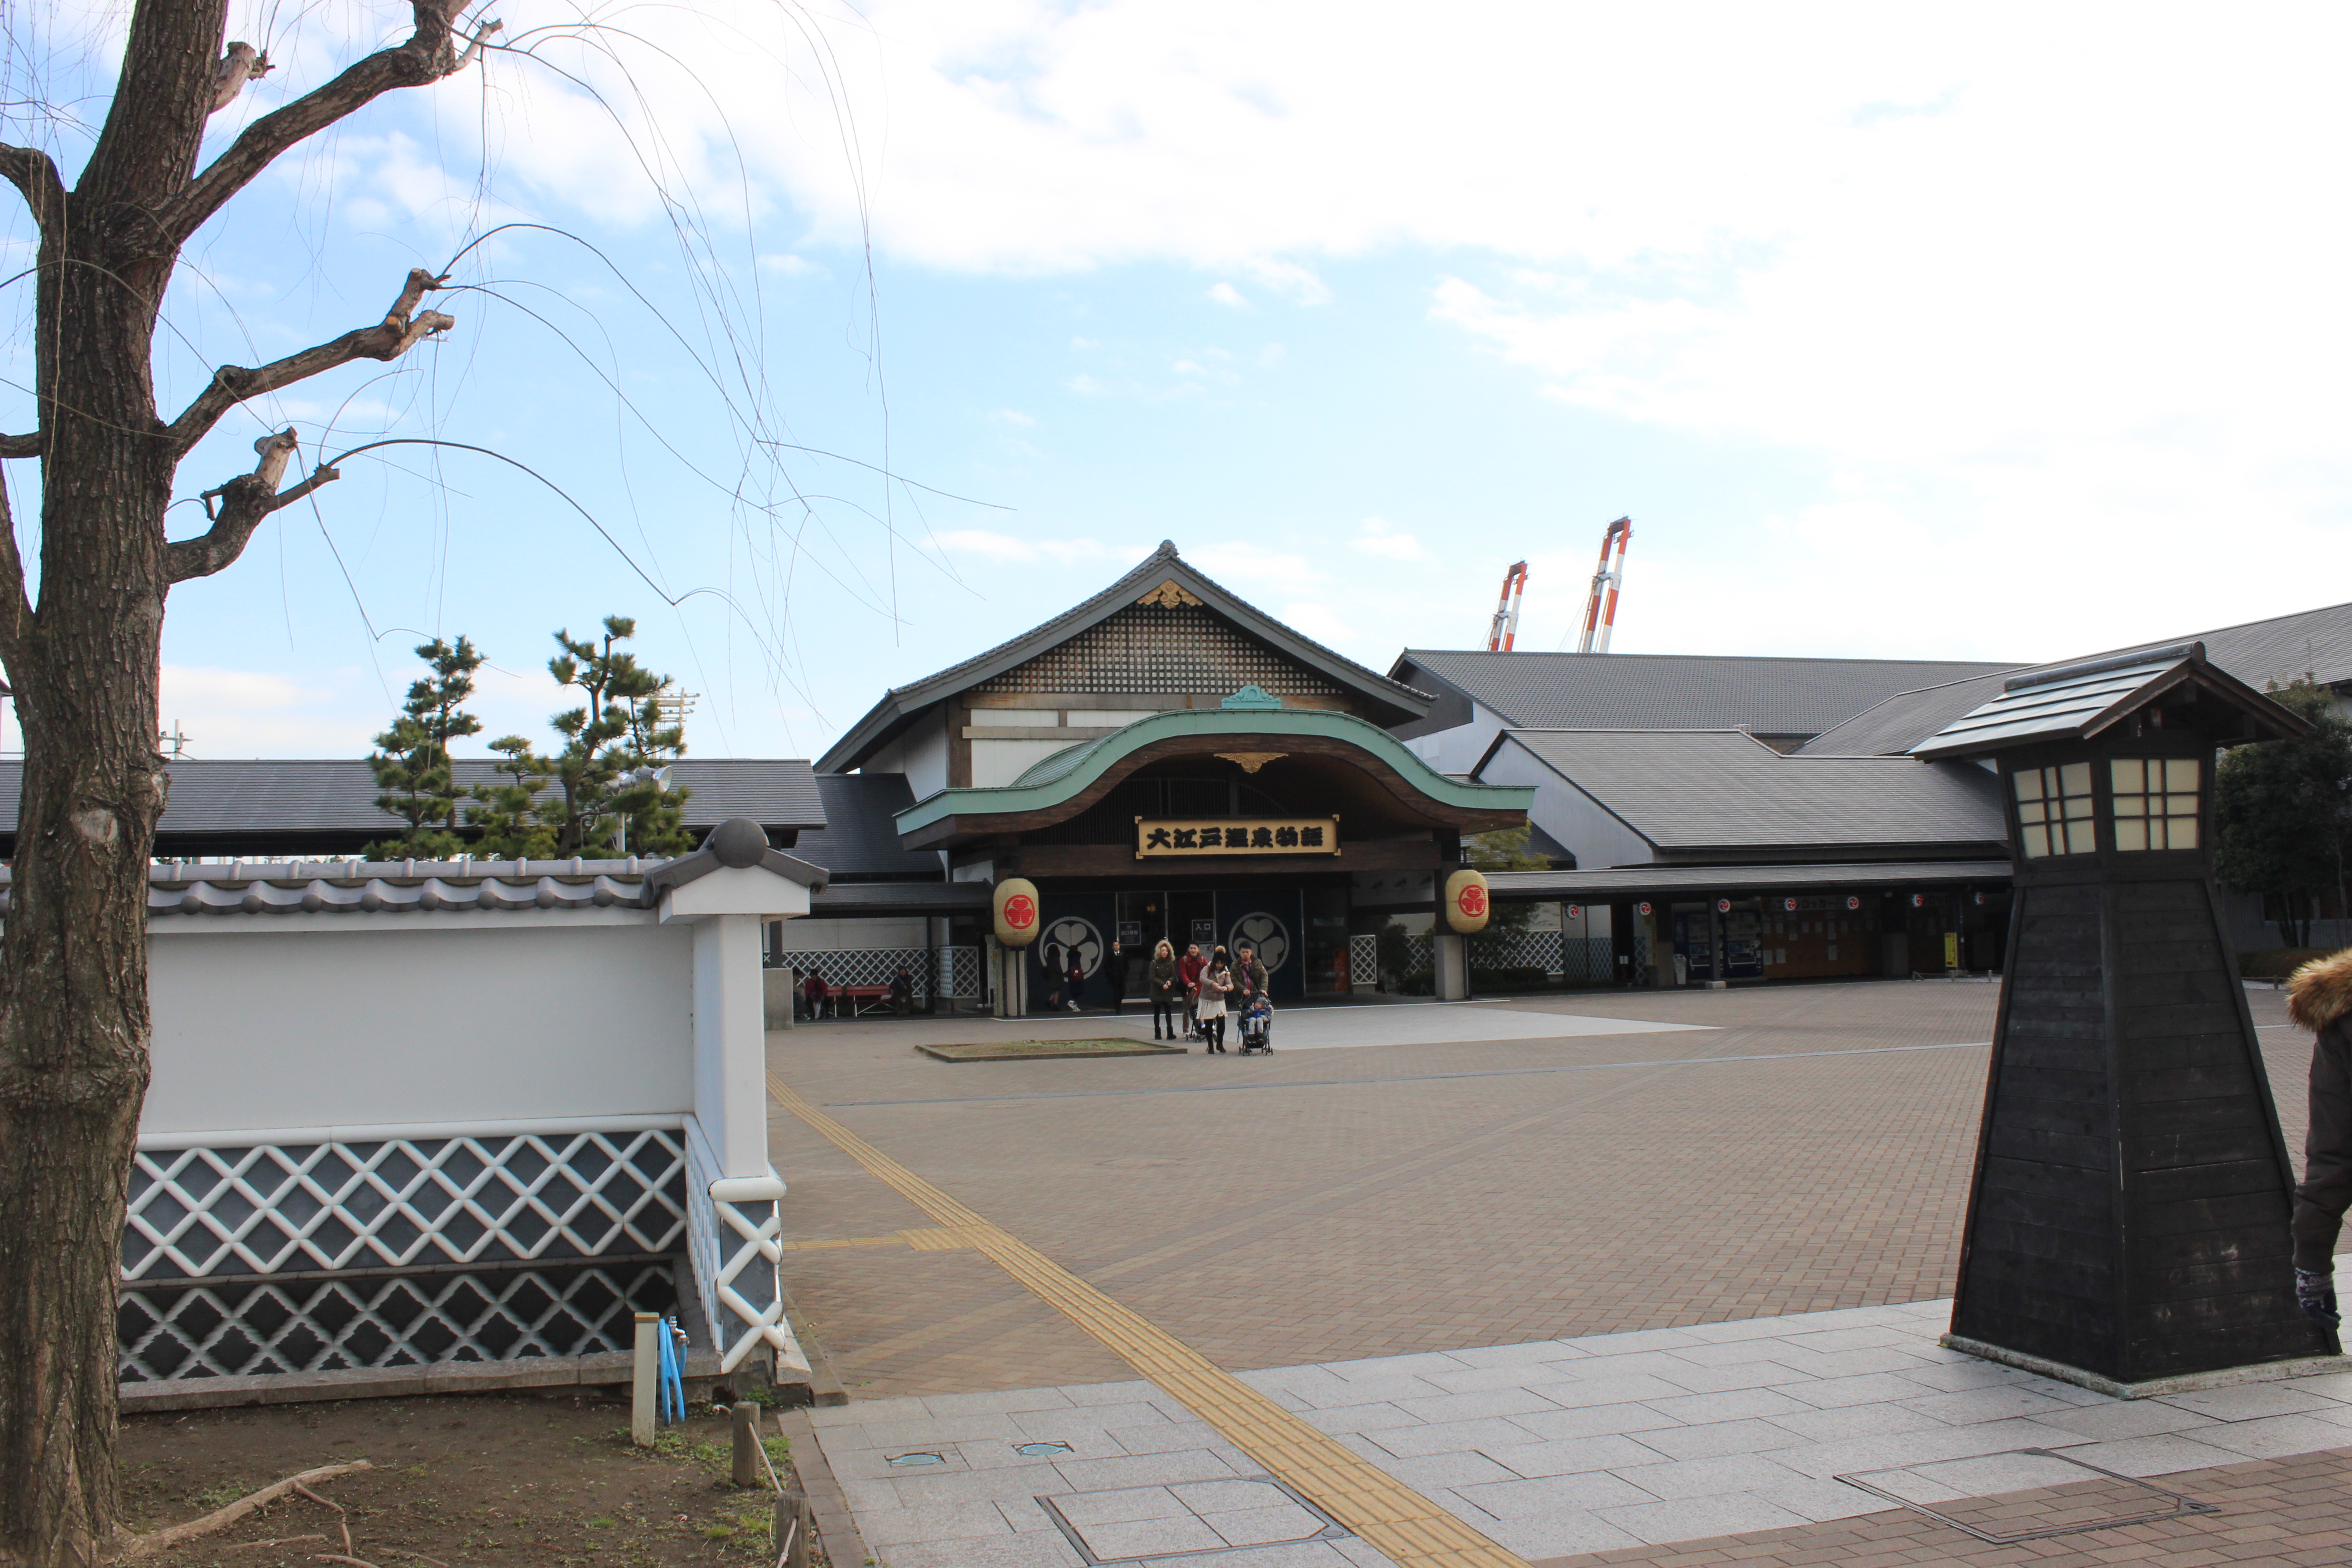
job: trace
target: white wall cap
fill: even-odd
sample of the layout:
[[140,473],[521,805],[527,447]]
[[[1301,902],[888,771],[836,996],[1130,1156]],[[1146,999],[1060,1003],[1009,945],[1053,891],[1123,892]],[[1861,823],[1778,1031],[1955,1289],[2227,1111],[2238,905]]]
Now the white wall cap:
[[772,1170],[765,1176],[723,1178],[711,1182],[708,1194],[714,1202],[750,1203],[781,1200],[786,1193],[786,1184]]
[[809,887],[760,867],[741,868],[720,867],[678,885],[662,890],[659,918],[665,922],[727,915],[749,915],[772,919],[805,916],[811,910]]

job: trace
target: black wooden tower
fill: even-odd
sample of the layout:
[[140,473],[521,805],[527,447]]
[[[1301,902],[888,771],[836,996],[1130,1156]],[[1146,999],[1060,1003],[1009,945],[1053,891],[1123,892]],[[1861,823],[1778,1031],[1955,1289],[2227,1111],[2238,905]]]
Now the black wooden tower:
[[1974,758],[1998,763],[2009,815],[2015,900],[1949,1345],[2117,1393],[2160,1380],[2336,1353],[2334,1338],[2305,1319],[2294,1303],[2289,1227],[2294,1174],[2211,877],[2213,763],[2219,747],[2300,732],[2304,721],[2208,662],[2197,643],[2031,673],[1914,751],[1924,759]]

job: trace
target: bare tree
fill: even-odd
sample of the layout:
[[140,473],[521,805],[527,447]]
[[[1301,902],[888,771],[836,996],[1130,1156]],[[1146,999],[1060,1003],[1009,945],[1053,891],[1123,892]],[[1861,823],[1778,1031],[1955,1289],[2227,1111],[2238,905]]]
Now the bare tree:
[[423,304],[445,280],[419,269],[397,282],[383,317],[270,364],[221,367],[184,410],[159,411],[151,364],[159,310],[182,248],[206,221],[285,153],[383,94],[436,82],[463,68],[478,44],[457,26],[467,0],[414,0],[414,33],[249,124],[209,165],[196,168],[207,119],[269,68],[266,56],[225,37],[226,0],[137,0],[117,85],[90,155],[70,191],[49,155],[31,147],[0,146],[0,169],[26,203],[38,233],[35,353],[37,428],[0,437],[0,458],[39,462],[39,600],[32,600],[4,493],[0,493],[0,652],[22,726],[26,760],[0,960],[0,1561],[42,1567],[94,1563],[111,1532],[116,1483],[116,1296],[127,1182],[150,1066],[145,933],[149,858],[167,785],[157,747],[161,632],[170,587],[233,564],[264,519],[337,477],[324,466],[289,485],[293,431],[264,437],[255,466],[204,492],[210,527],[198,537],[166,540],[166,512],[179,464],[222,416],[240,403],[358,360],[391,361],[454,321]]

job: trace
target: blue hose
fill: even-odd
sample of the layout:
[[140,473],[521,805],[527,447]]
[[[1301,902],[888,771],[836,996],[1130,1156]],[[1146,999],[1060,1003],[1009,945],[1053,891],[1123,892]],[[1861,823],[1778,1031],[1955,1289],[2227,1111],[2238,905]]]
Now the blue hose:
[[659,1364],[656,1415],[659,1420],[682,1421],[687,1414],[683,1387],[683,1353],[677,1347],[678,1335],[674,1319],[664,1317],[659,1325]]

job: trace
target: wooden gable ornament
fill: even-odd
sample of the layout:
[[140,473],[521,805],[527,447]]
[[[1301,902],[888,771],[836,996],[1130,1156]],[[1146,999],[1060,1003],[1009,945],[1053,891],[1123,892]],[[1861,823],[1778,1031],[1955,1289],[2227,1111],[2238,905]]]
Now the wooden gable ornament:
[[2336,1355],[2336,1337],[2307,1321],[2295,1305],[2289,1226],[2294,1177],[2211,876],[2212,775],[2217,747],[2300,733],[2305,721],[2208,662],[2201,644],[2188,644],[2017,676],[2000,695],[1913,750],[1922,759],[1974,758],[1998,765],[2008,819],[2016,893],[1948,1346],[2115,1394],[2137,1395],[2285,1373],[2311,1358]]

